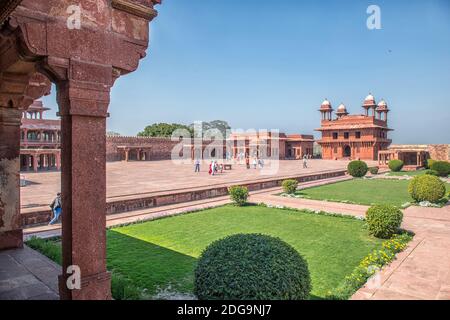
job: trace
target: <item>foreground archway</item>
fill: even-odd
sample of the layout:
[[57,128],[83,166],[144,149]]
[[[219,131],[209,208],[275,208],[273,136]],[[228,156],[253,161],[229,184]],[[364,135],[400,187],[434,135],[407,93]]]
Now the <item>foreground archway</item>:
[[[63,268],[59,281],[61,299],[107,299],[111,298],[110,285],[110,275],[106,269],[106,175],[105,171],[106,131],[106,120],[111,88],[118,77],[136,70],[140,59],[144,57],[148,42],[148,23],[157,15],[153,7],[159,0],[81,0],[77,3],[80,14],[80,27],[71,28],[67,22],[70,17],[69,8],[75,4],[68,0],[23,0],[0,27],[0,172],[2,178],[0,188],[0,249],[22,247],[22,232],[20,224],[20,189],[19,182],[20,160],[20,131],[21,115],[35,99],[43,95],[49,87],[49,82],[42,75],[56,84],[58,105],[61,118],[61,155],[62,167],[61,180],[63,200],[62,236]],[[74,275],[80,279],[80,287],[67,287],[67,281],[73,270],[81,272]]]

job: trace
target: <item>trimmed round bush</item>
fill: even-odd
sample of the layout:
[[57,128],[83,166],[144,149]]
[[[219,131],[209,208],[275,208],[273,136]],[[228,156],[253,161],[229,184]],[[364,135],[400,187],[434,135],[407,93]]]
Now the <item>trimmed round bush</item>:
[[410,182],[408,186],[408,191],[411,196],[415,201],[419,202],[423,201],[436,202],[445,196],[446,190],[445,183],[437,177],[432,175],[427,174],[425,175],[417,176],[413,178]]
[[374,175],[378,174],[379,168],[377,167],[371,167],[370,166],[369,171],[372,175]]
[[284,192],[290,194],[294,194],[298,186],[298,181],[294,179],[287,179],[282,182],[282,187]]
[[446,161],[434,161],[431,166],[430,169],[437,172],[439,176],[443,177],[447,177],[450,173],[450,163]]
[[396,172],[400,172],[404,165],[403,161],[395,159],[390,161],[389,161],[388,165],[391,171]]
[[403,214],[400,209],[394,206],[390,205],[374,205],[367,210],[366,216],[366,220],[368,225],[369,233],[373,235],[378,238],[387,239],[391,237],[395,233],[396,233],[400,226],[403,218]]
[[308,299],[311,289],[311,280],[306,260],[291,246],[278,238],[260,234],[236,234],[214,242],[205,249],[199,259],[195,270],[194,293],[200,300],[301,300]]
[[355,161],[351,161],[348,165],[347,170],[350,175],[354,177],[362,177],[366,175],[368,170],[368,166],[367,165],[364,161],[356,160]]
[[233,186],[228,188],[231,200],[237,205],[239,206],[243,206],[247,203],[247,199],[249,194],[248,188],[243,186]]

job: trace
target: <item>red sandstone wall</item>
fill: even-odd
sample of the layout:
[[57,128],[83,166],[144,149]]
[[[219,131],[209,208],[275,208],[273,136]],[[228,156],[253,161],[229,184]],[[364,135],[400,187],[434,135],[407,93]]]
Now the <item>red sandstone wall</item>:
[[173,141],[169,138],[140,137],[119,136],[107,136],[106,141],[106,160],[110,162],[111,161],[122,161],[122,154],[118,152],[117,147],[118,146],[128,145],[132,146],[151,145],[150,160],[171,160],[171,152],[174,146],[180,142],[176,141]]
[[430,154],[430,158],[435,160],[450,161],[450,145],[446,144],[440,144],[438,145],[428,145],[428,150]]

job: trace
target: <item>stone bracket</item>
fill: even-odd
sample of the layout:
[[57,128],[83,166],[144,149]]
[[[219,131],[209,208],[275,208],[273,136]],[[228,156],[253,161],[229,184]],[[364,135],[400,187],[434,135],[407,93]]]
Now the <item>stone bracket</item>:
[[131,2],[127,0],[112,0],[111,3],[112,7],[118,10],[120,10],[139,17],[146,19],[150,21],[156,17],[157,15],[157,11],[152,8],[139,4]]

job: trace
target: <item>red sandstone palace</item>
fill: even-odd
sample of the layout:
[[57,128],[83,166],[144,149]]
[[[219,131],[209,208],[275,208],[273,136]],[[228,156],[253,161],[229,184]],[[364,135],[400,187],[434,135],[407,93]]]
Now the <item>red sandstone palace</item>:
[[388,137],[388,132],[393,129],[388,128],[387,117],[389,109],[387,104],[383,99],[377,104],[373,95],[369,94],[365,99],[363,104],[364,114],[358,115],[350,115],[343,104],[339,105],[336,112],[336,118],[333,119],[333,109],[331,104],[327,99],[323,102],[319,110],[322,116],[321,124],[321,128],[315,130],[322,132],[322,138],[318,142],[322,148],[322,159],[347,159],[378,160],[378,152],[381,150],[386,150],[392,141]]
[[54,169],[59,170],[61,163],[61,125],[60,120],[54,120],[44,119],[44,113],[50,109],[44,107],[41,101],[34,101],[32,105],[25,111],[23,111],[21,125],[20,158],[21,170],[25,171],[32,170],[36,172],[39,170],[49,170]]

